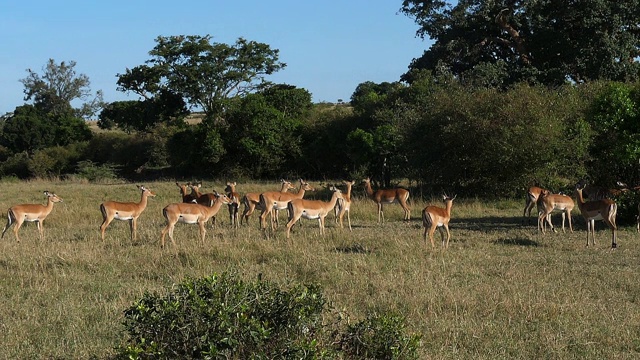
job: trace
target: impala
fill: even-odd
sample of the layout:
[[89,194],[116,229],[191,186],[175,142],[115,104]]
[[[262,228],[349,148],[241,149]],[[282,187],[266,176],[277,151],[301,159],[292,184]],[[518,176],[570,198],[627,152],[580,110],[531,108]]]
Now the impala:
[[531,222],[530,221],[531,211],[538,201],[540,194],[546,190],[536,186],[533,186],[528,189],[526,196],[526,202],[523,214],[523,218],[525,218],[527,223]]
[[232,201],[224,194],[219,194],[215,192],[216,199],[211,207],[193,203],[175,203],[167,205],[162,211],[164,217],[167,223],[166,227],[162,230],[161,237],[161,247],[164,248],[165,239],[165,235],[169,233],[169,238],[175,247],[173,235],[174,228],[176,223],[180,222],[188,224],[198,224],[200,229],[200,234],[202,242],[204,243],[206,231],[205,226],[206,222],[217,214],[223,204],[228,204]]
[[[445,203],[445,208],[434,206],[427,206],[422,212],[422,216],[424,231],[423,236],[426,244],[428,234],[433,249],[435,247],[434,242],[434,233],[437,227],[441,235],[443,248],[448,248],[450,237],[449,224],[451,216],[451,211],[453,202],[456,196],[450,197],[445,194],[442,199]],[[444,234],[442,228],[446,229],[446,244]]]
[[100,227],[101,237],[104,242],[106,229],[113,220],[128,220],[130,225],[131,241],[135,241],[137,237],[137,219],[145,209],[147,205],[147,200],[149,196],[154,197],[157,195],[143,186],[137,186],[141,191],[141,199],[139,203],[129,202],[120,202],[110,201],[104,202],[99,206],[103,217],[103,222]]
[[180,192],[182,199],[184,203],[189,203],[196,202],[196,198],[197,198],[193,190],[191,190],[191,194],[187,192],[191,185],[191,183],[189,182],[185,184],[181,184],[177,182],[176,183],[176,184],[180,190]]
[[617,248],[616,237],[617,228],[616,224],[617,204],[612,200],[608,199],[604,199],[585,202],[583,195],[584,184],[580,183],[576,185],[576,191],[578,206],[587,224],[587,246],[589,246],[589,236],[591,232],[594,247],[595,245],[595,220],[603,220],[607,226],[612,230],[612,249]]
[[267,227],[266,220],[267,215],[271,215],[271,220],[272,229],[275,230],[278,225],[278,218],[277,211],[287,209],[288,202],[295,199],[302,199],[306,191],[315,191],[308,183],[301,179],[300,180],[300,187],[297,193],[285,193],[272,191],[260,194],[260,205],[262,209],[260,220],[261,229],[266,230]]
[[404,211],[404,216],[403,220],[410,220],[410,209],[407,204],[410,194],[408,190],[403,188],[385,189],[380,189],[374,192],[371,186],[370,178],[363,179],[363,181],[367,195],[377,204],[378,210],[378,223],[384,222],[383,205],[398,202]]
[[565,232],[565,213],[568,219],[570,230],[573,233],[571,213],[575,205],[571,197],[560,194],[552,194],[547,190],[543,190],[539,197],[538,202],[539,206],[538,227],[539,231],[545,232],[544,222],[546,221],[552,231],[556,232],[551,221],[551,214],[554,210],[558,210],[562,212],[562,231]]
[[[198,204],[210,207],[213,205],[217,198],[217,192],[211,193],[201,193],[199,190],[202,185],[201,183],[189,184],[192,191],[192,194],[194,194],[195,198],[194,202]],[[214,215],[211,219],[213,228],[215,228],[216,222],[216,216]]]
[[[244,206],[243,214],[241,215],[240,222],[244,221],[247,225],[249,216],[253,213],[256,208],[261,211],[263,209],[260,205],[260,193],[246,193],[242,198],[242,202]],[[288,181],[281,179],[281,193],[287,193],[289,189],[293,189],[295,187]]]
[[336,222],[339,222],[341,228],[343,228],[343,218],[346,212],[348,221],[348,225],[351,232],[352,230],[350,218],[351,194],[352,187],[355,183],[355,181],[342,181],[346,186],[346,191],[343,195],[343,198],[339,200],[335,208]]
[[320,235],[324,236],[325,231],[325,218],[330,211],[335,208],[337,201],[343,198],[340,190],[333,186],[329,188],[333,193],[331,200],[327,202],[319,200],[308,200],[300,198],[291,200],[287,205],[289,216],[289,220],[286,226],[287,239],[290,237],[290,230],[298,220],[302,217],[306,219],[318,219],[320,231]]
[[63,200],[55,194],[48,191],[44,191],[44,195],[47,196],[47,205],[35,204],[27,204],[15,205],[8,209],[8,220],[2,232],[0,239],[4,237],[6,231],[11,225],[16,224],[13,230],[17,242],[20,242],[18,232],[24,221],[33,222],[37,222],[40,240],[44,240],[43,222],[53,209],[53,204],[57,202],[63,202]]
[[228,206],[230,221],[231,226],[237,229],[239,224],[238,223],[238,214],[240,199],[240,194],[236,192],[236,182],[231,183],[230,181],[226,183],[225,191],[231,202]]

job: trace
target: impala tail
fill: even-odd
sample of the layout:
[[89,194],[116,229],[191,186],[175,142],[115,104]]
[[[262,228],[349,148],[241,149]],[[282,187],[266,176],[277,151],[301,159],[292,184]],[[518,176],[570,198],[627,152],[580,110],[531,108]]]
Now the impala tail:
[[8,212],[7,217],[8,215],[8,220],[6,225],[3,230],[2,234],[0,237],[1,238],[3,238],[7,229],[15,222],[15,215],[11,209],[9,209]]
[[433,222],[433,221],[429,212],[424,209],[422,213],[423,226],[426,228],[430,228]]

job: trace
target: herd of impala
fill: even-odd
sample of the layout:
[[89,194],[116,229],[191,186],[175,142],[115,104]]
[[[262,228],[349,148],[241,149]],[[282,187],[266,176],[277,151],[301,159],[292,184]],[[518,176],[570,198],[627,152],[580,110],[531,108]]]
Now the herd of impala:
[[[247,193],[242,196],[236,192],[236,183],[227,182],[224,193],[200,193],[201,183],[177,183],[183,202],[169,204],[161,210],[167,224],[161,233],[161,247],[164,247],[166,234],[175,246],[173,234],[176,223],[198,224],[201,240],[205,240],[207,222],[211,219],[214,227],[216,217],[223,204],[228,206],[231,226],[237,228],[243,222],[247,225],[250,216],[257,208],[260,212],[259,219],[261,229],[266,232],[270,228],[275,231],[278,226],[278,211],[287,209],[286,235],[289,239],[291,229],[300,218],[318,219],[320,234],[324,236],[325,218],[333,210],[337,223],[343,228],[343,218],[347,215],[348,226],[351,231],[350,209],[352,201],[351,194],[355,181],[342,181],[346,188],[344,192],[334,186],[329,187],[333,195],[329,201],[304,199],[305,192],[316,190],[307,182],[300,178],[298,192],[288,192],[296,187],[290,182],[282,180],[280,190],[260,193]],[[596,220],[603,220],[612,232],[612,248],[616,248],[616,222],[617,204],[608,197],[621,190],[605,190],[587,186],[583,181],[575,185],[578,206],[587,224],[587,245],[595,244],[594,225]],[[528,219],[534,206],[538,209],[538,229],[544,233],[547,225],[555,232],[551,219],[552,211],[562,211],[562,229],[564,233],[565,215],[568,219],[569,227],[572,233],[571,212],[575,205],[571,197],[561,194],[553,194],[539,187],[532,187],[528,189],[523,216]],[[107,201],[100,204],[103,221],[100,227],[101,238],[104,242],[106,228],[114,220],[129,220],[131,240],[135,241],[137,237],[137,220],[146,207],[148,198],[157,195],[144,186],[138,186],[142,196],[139,202],[125,202]],[[1,239],[10,226],[15,225],[13,231],[17,241],[20,241],[18,232],[24,221],[37,222],[40,239],[44,237],[43,222],[52,210],[54,203],[63,201],[60,197],[46,190],[44,193],[48,200],[46,205],[36,204],[23,204],[10,207],[7,213],[8,220],[2,232]],[[455,198],[443,194],[444,207],[428,206],[422,210],[423,237],[425,241],[430,240],[433,249],[435,229],[440,229],[443,248],[447,248],[451,237],[449,229],[452,205]],[[378,223],[385,223],[383,204],[399,203],[404,211],[403,221],[410,221],[409,190],[402,188],[372,190],[370,178],[362,181],[367,196],[377,204]],[[245,206],[239,218],[239,203]],[[638,220],[638,231],[640,231],[640,214]],[[586,193],[590,201],[583,200]],[[270,226],[266,225],[268,216],[270,220]]]

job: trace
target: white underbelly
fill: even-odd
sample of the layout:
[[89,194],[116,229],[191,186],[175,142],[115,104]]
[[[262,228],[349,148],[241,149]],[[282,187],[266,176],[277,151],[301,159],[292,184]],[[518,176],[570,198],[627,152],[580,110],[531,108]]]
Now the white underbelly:
[[600,213],[598,213],[598,214],[594,216],[589,218],[591,220],[602,220],[604,219]]
[[24,219],[24,221],[31,222],[39,221],[38,217],[33,217],[25,216]]
[[315,213],[311,213],[304,211],[303,212],[300,216],[306,219],[314,220],[320,218],[319,214]]
[[199,217],[197,215],[183,214],[178,219],[179,222],[189,224],[193,224],[198,223]]
[[120,214],[116,213],[114,217],[115,219],[120,220],[129,220],[133,219],[133,216],[129,214]]
[[274,202],[272,208],[272,209],[277,210],[283,210],[287,209],[287,207],[288,201],[286,202]]

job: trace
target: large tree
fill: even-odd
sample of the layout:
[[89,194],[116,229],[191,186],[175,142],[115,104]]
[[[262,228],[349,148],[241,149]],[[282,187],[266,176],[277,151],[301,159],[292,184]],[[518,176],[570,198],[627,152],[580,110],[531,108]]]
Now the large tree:
[[[432,38],[434,44],[410,64],[410,68],[450,72],[461,79],[473,84],[504,87],[519,81],[538,82],[551,85],[561,84],[566,81],[581,82],[597,79],[621,80],[625,81],[638,79],[640,68],[638,57],[640,53],[640,0],[539,0],[535,1],[515,0],[501,0],[495,1],[473,0],[448,1],[436,0],[404,0],[400,11],[415,19],[419,27],[417,36]],[[403,76],[404,80],[411,81],[411,71]]]
[[76,63],[75,61],[56,63],[54,59],[49,59],[47,63],[42,70],[42,75],[30,69],[27,69],[28,76],[20,80],[24,86],[25,101],[31,101],[39,108],[43,109],[48,113],[58,114],[66,112],[68,107],[76,100],[82,101],[81,105],[73,110],[76,116],[85,118],[89,118],[96,114],[104,104],[103,99],[102,91],[98,90],[95,94],[91,91],[89,77],[84,74],[77,74],[75,70]]
[[213,42],[211,35],[201,36],[195,35],[181,36],[160,36],[156,38],[156,45],[149,53],[152,57],[145,63],[118,75],[118,88],[122,91],[131,91],[148,99],[164,88],[183,96],[188,104],[201,108],[209,119],[219,119],[224,108],[224,102],[230,98],[252,92],[264,84],[264,76],[274,73],[287,65],[279,61],[279,50],[271,49],[269,45],[240,38],[233,45]]

